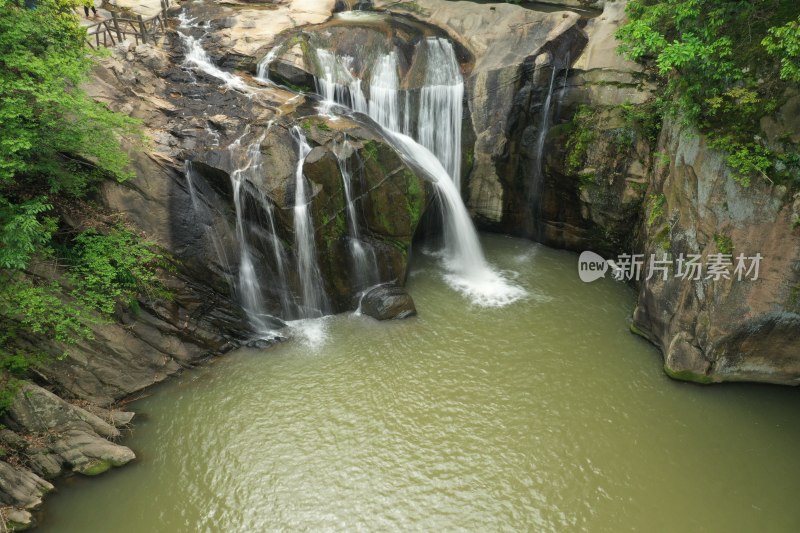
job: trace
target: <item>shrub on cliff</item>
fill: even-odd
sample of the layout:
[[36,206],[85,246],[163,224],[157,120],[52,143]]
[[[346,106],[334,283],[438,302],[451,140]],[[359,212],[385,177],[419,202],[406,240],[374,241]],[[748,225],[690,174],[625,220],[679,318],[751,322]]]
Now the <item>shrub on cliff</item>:
[[[129,175],[128,159],[119,142],[123,136],[135,142],[142,139],[134,120],[115,113],[90,98],[79,87],[89,74],[93,63],[85,44],[86,33],[76,16],[76,0],[38,0],[30,9],[23,0],[0,0],[0,323],[0,411],[13,397],[14,383],[33,365],[43,362],[35,349],[37,337],[45,337],[67,345],[92,334],[86,324],[96,319],[96,312],[109,313],[114,310],[111,302],[120,298],[130,300],[136,292],[158,286],[154,272],[158,255],[124,228],[109,226],[103,232],[74,235],[58,214],[86,196],[101,179],[125,180]],[[73,296],[66,294],[64,286],[74,287]]]
[[767,179],[800,182],[800,156],[796,146],[788,142],[766,144],[758,127],[761,117],[775,111],[800,79],[800,22],[796,0],[632,0],[626,8],[629,19],[617,32],[621,52],[629,58],[645,63],[666,82],[666,90],[663,98],[667,109],[680,114],[690,123],[697,126],[712,139],[713,145],[729,154],[728,161],[738,181],[746,187],[752,177],[761,176]]

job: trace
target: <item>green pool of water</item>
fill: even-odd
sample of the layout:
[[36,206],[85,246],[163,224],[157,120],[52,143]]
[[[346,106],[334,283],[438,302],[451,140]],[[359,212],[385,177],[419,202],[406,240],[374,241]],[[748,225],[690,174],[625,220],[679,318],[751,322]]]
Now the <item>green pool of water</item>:
[[800,390],[752,385],[699,386],[671,381],[662,373],[659,352],[627,331],[634,295],[630,288],[606,279],[588,285],[578,280],[576,255],[505,237],[482,237],[490,262],[514,275],[529,297],[506,307],[487,309],[473,306],[444,283],[434,258],[417,257],[409,283],[420,317],[384,324],[367,318],[341,315],[318,322],[319,343],[298,339],[267,350],[239,350],[158,387],[132,407],[140,414],[126,443],[138,454],[139,462],[92,480],[74,477],[59,483],[59,494],[47,498],[41,518],[42,532],[193,532],[465,530],[476,531],[800,531]]

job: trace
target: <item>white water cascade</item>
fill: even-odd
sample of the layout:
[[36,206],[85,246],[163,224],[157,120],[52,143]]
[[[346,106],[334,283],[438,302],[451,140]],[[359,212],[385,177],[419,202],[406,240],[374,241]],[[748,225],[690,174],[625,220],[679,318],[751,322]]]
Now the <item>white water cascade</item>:
[[256,72],[256,80],[267,83],[271,81],[269,78],[269,69],[276,56],[279,47],[276,46],[269,50],[269,51],[262,60],[258,62]]
[[544,147],[550,123],[550,113],[557,69],[554,61],[550,64],[551,74],[546,96],[540,111],[540,120],[536,145],[536,158],[533,176],[533,181],[531,185],[531,196],[530,200],[534,208],[534,218],[533,222],[537,240],[541,240],[543,234],[542,219],[542,215],[544,183],[544,174],[543,170],[544,162]]
[[346,106],[355,111],[368,113],[368,105],[361,86],[361,81],[349,71],[352,64],[352,58],[348,57],[337,58],[333,53],[320,48],[317,52],[317,58],[323,72],[322,76],[316,78],[317,91],[323,98],[323,104],[321,112],[325,114],[330,112],[332,105],[338,103]]
[[311,150],[304,135],[298,126],[292,128],[292,134],[298,146],[298,161],[295,174],[296,180],[294,219],[295,244],[297,251],[297,264],[301,287],[302,300],[301,305],[301,313],[304,318],[312,318],[324,315],[328,309],[327,297],[323,288],[321,275],[318,267],[315,246],[313,222],[309,208],[310,198],[306,191],[305,178],[303,172],[305,158]]
[[224,81],[227,87],[250,93],[251,89],[243,79],[229,72],[224,71],[215,65],[203,48],[199,40],[190,35],[185,34],[179,31],[178,34],[186,49],[186,55],[184,61],[184,65],[190,68],[195,68],[211,76]]
[[369,115],[380,125],[392,132],[401,132],[400,124],[405,122],[400,118],[400,87],[398,75],[397,53],[393,50],[379,58],[373,68],[370,86],[369,103]]
[[341,174],[346,204],[350,254],[355,276],[355,287],[360,291],[376,284],[378,280],[377,263],[375,253],[369,245],[362,240],[355,203],[352,191],[353,171],[351,167],[350,158],[355,152],[346,137],[342,144],[335,147],[334,152],[336,156]]
[[281,306],[284,318],[290,316],[294,313],[294,306],[291,299],[291,293],[286,271],[287,259],[285,248],[277,233],[277,227],[274,214],[274,208],[271,202],[262,195],[259,199],[264,210],[267,214],[267,218],[270,242],[276,266],[277,287],[280,294]]
[[[510,283],[490,267],[483,254],[476,231],[461,197],[458,183],[460,170],[463,82],[452,45],[443,38],[428,38],[419,45],[427,47],[428,59],[425,82],[421,89],[416,134],[418,141],[406,134],[412,131],[409,91],[400,89],[396,51],[392,51],[378,58],[373,66],[366,109],[370,117],[384,128],[388,138],[402,156],[412,166],[424,169],[434,180],[442,206],[445,242],[444,265],[447,271],[445,279],[452,287],[468,296],[475,304],[485,306],[503,306],[524,296],[524,290]],[[324,99],[362,112],[361,105],[353,96],[353,82],[341,76],[343,70],[352,78],[340,59],[325,50],[317,50],[318,57],[325,66],[323,80],[317,82]],[[405,105],[401,107],[401,95]]]
[[[249,244],[245,234],[244,216],[245,204],[242,193],[242,186],[246,178],[246,174],[260,167],[260,148],[261,142],[260,140],[248,146],[246,160],[244,165],[231,172],[230,177],[232,183],[236,222],[236,235],[240,251],[238,285],[238,291],[240,302],[247,315],[252,327],[258,332],[269,331],[263,318],[266,313],[262,306],[263,302],[262,290],[253,263]],[[241,137],[228,147],[232,161],[236,158],[241,146]]]
[[435,154],[455,183],[456,189],[460,191],[462,110],[464,90],[464,84],[451,42],[444,39],[428,39],[426,42],[428,47],[425,85],[421,88],[420,95],[418,126],[418,139],[420,143]]
[[[279,293],[280,297],[283,316],[291,316],[294,311],[291,300],[287,272],[287,261],[286,252],[277,232],[273,202],[268,199],[264,193],[254,186],[250,192],[258,203],[266,218],[268,234],[268,244],[272,251],[275,264],[275,269],[273,282]],[[264,175],[263,160],[261,149],[266,133],[262,137],[249,145],[246,151],[246,161],[244,167],[232,173],[232,181],[236,177],[240,182],[237,186],[234,182],[234,200],[236,205],[237,221],[244,212],[245,207],[244,198],[237,195],[236,189],[243,183],[255,184],[259,178]],[[246,281],[245,287],[255,289],[252,298],[258,298],[260,294],[260,288],[258,280]],[[256,310],[264,306],[260,303],[256,303]],[[251,261],[249,250],[247,250],[248,260]],[[237,140],[234,144],[238,146],[241,140]],[[240,243],[244,242],[244,247],[248,244],[240,239]],[[245,298],[250,298],[245,292]],[[267,129],[271,128],[271,123]]]

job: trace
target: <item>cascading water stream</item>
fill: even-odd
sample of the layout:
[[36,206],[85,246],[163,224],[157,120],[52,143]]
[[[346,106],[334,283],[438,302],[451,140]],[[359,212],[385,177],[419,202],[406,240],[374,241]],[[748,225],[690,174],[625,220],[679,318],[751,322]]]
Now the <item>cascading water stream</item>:
[[526,293],[523,289],[510,283],[490,267],[485,258],[474,226],[458,190],[445,169],[434,154],[408,136],[398,133],[387,132],[389,136],[403,158],[412,165],[416,165],[426,170],[435,181],[443,212],[445,247],[444,261],[446,270],[445,280],[455,289],[469,297],[475,304],[488,307],[493,307],[506,305],[523,297]]
[[227,87],[239,90],[248,93],[252,90],[243,79],[229,72],[224,71],[214,64],[202,46],[199,40],[190,35],[185,34],[179,31],[178,34],[186,49],[186,55],[183,63],[188,67],[197,69],[211,76],[224,81]]
[[534,168],[533,179],[531,186],[531,202],[534,208],[534,212],[533,229],[538,240],[541,240],[543,236],[542,217],[543,206],[544,176],[543,170],[544,162],[544,147],[550,123],[550,114],[553,92],[557,69],[556,69],[555,61],[551,61],[551,74],[546,97],[540,111],[540,120],[536,146],[536,159]]
[[[236,235],[240,250],[238,288],[240,302],[254,330],[261,334],[271,333],[270,319],[265,306],[261,284],[253,262],[253,255],[248,238],[245,224],[246,194],[243,194],[243,186],[247,183],[254,183],[263,173],[263,158],[260,149],[266,133],[256,141],[248,145],[244,155],[244,162],[230,174],[232,186],[236,221]],[[273,249],[276,265],[276,282],[282,302],[282,309],[285,315],[290,312],[290,302],[288,294],[288,285],[285,272],[285,255],[276,231],[271,203],[265,198],[259,198],[261,206],[267,214],[270,236],[270,244]],[[236,161],[241,151],[241,137],[228,147],[231,161]]]
[[200,203],[197,197],[196,189],[194,183],[194,172],[193,168],[192,161],[187,159],[184,163],[184,173],[186,178],[188,191],[194,212],[198,212],[200,207]]
[[256,75],[256,80],[267,83],[271,81],[269,78],[269,69],[276,56],[279,47],[275,46],[270,50],[268,52],[262,60],[257,64]]
[[355,275],[355,287],[360,291],[376,284],[378,280],[376,259],[375,254],[371,247],[362,240],[357,215],[356,208],[352,193],[352,187],[353,173],[350,162],[350,158],[355,152],[346,137],[341,146],[335,146],[334,152],[336,156],[342,177],[343,188],[345,196],[349,237],[349,247]]
[[[433,179],[442,204],[445,244],[444,265],[448,272],[445,278],[452,287],[468,296],[476,304],[486,306],[505,305],[524,296],[524,291],[508,282],[488,265],[483,254],[475,228],[461,198],[458,184],[460,171],[463,82],[452,45],[442,38],[430,38],[423,41],[429,55],[425,82],[421,90],[417,129],[418,142],[404,133],[412,130],[409,91],[404,92],[405,107],[400,106],[401,93],[396,52],[392,51],[377,59],[372,69],[366,110],[371,118],[384,128],[387,138],[409,164],[425,170]],[[326,79],[317,82],[323,98],[358,111],[350,88],[353,84],[348,81],[346,87],[341,73],[344,69],[335,55],[326,50],[316,50]]]
[[294,306],[291,300],[290,293],[290,289],[287,276],[287,261],[286,252],[277,232],[277,226],[275,221],[274,210],[272,203],[262,196],[260,199],[263,208],[267,215],[268,227],[271,246],[276,266],[276,270],[278,290],[280,294],[281,306],[284,317],[292,316],[294,312]]
[[346,57],[339,58],[327,50],[319,49],[317,53],[317,59],[323,73],[321,77],[315,78],[318,94],[323,97],[322,114],[329,114],[333,104],[339,104],[344,105],[355,111],[369,114],[368,105],[361,86],[361,80],[351,74],[349,67],[352,63],[352,58]]
[[399,81],[397,70],[397,53],[393,50],[378,59],[373,69],[370,84],[370,92],[368,104],[369,114],[377,123],[392,132],[401,132],[400,126]]
[[297,264],[302,293],[301,312],[303,318],[312,318],[324,315],[328,309],[327,297],[323,288],[321,276],[317,262],[313,223],[309,208],[310,198],[306,192],[305,178],[303,172],[304,162],[311,149],[307,142],[306,138],[298,126],[294,126],[291,133],[298,145],[298,161],[295,174],[296,180],[294,215],[295,244],[297,251]]
[[444,39],[427,39],[426,44],[428,48],[425,85],[421,88],[420,95],[418,126],[418,142],[435,154],[455,183],[456,189],[460,191],[460,180],[462,112],[464,85],[457,60],[451,43]]

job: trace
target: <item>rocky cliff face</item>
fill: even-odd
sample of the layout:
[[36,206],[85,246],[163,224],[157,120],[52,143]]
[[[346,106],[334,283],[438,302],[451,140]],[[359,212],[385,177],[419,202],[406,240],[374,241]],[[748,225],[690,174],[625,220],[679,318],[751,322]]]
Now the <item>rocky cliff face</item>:
[[[659,148],[670,155],[669,161],[656,166],[652,175],[652,200],[647,207],[648,218],[644,226],[644,253],[675,260],[694,254],[701,257],[706,269],[698,280],[655,276],[641,284],[633,326],[663,350],[666,371],[675,377],[701,382],[726,381],[760,381],[795,385],[800,383],[800,318],[798,300],[800,281],[800,233],[795,222],[800,196],[786,187],[761,180],[744,189],[733,180],[722,153],[709,147],[706,140],[692,130],[668,121],[662,133]],[[707,268],[717,254],[723,254],[729,275],[715,277]]]
[[[731,274],[739,254],[764,256],[758,281],[720,280],[642,279],[632,329],[654,342],[664,353],[666,371],[673,377],[698,381],[760,381],[796,385],[800,377],[800,341],[798,337],[798,204],[795,191],[763,181],[746,189],[734,183],[720,153],[710,148],[702,136],[654,116],[648,106],[656,88],[639,66],[618,56],[613,32],[624,20],[625,1],[596,3],[603,12],[536,12],[516,6],[430,0],[423,2],[375,2],[376,6],[396,10],[443,29],[468,50],[474,59],[467,73],[467,105],[473,131],[465,136],[469,178],[465,195],[478,224],[487,229],[533,238],[548,245],[575,250],[594,250],[612,258],[623,253],[653,255],[674,262],[682,254],[699,254],[705,263],[714,253],[732,254]],[[765,117],[761,122],[766,139],[799,136],[794,113],[798,99],[792,96],[774,117]],[[566,7],[575,3],[553,2]]]
[[[796,191],[762,180],[745,189],[734,181],[721,153],[709,147],[702,134],[650,115],[647,104],[655,89],[638,66],[617,57],[612,33],[623,20],[625,2],[606,3],[603,15],[588,20],[584,28],[589,42],[573,65],[545,146],[544,176],[539,241],[574,250],[596,250],[614,259],[620,253],[643,254],[645,276],[650,256],[674,264],[666,280],[658,275],[637,283],[639,295],[631,329],[649,339],[663,351],[665,371],[672,377],[706,383],[721,381],[759,381],[796,385],[800,379],[800,345],[797,296],[799,261]],[[731,279],[706,279],[707,270],[698,281],[675,278],[678,259],[696,253],[705,266],[718,253],[729,254]],[[781,110],[761,122],[766,138],[798,135],[797,123],[790,118],[797,99],[790,96]],[[749,258],[761,253],[759,279],[734,274],[740,253],[747,268],[752,267]]]

